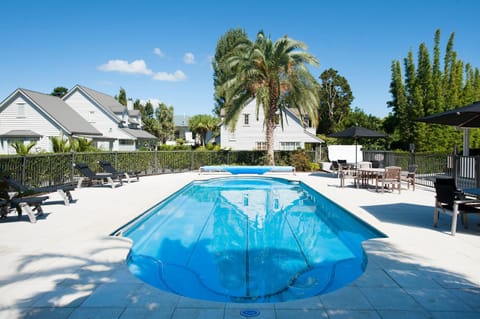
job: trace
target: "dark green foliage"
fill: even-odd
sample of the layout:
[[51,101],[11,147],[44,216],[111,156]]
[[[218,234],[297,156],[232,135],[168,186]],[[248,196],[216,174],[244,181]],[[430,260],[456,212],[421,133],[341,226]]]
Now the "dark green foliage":
[[226,65],[225,61],[234,48],[238,46],[241,43],[248,43],[249,40],[245,31],[241,29],[231,29],[224,34],[218,41],[212,65],[214,72],[213,77],[215,93],[214,92],[215,106],[212,112],[218,117],[220,117],[220,110],[224,107],[225,101],[225,93],[222,87],[227,79],[231,77],[231,73],[236,71],[231,67]]
[[319,117],[319,123],[317,129],[317,133],[322,134],[330,134],[339,130],[339,123],[344,119],[348,117],[350,110],[350,106],[354,98],[348,81],[335,70],[331,68],[324,71],[320,76],[321,81],[319,91],[319,96],[320,102],[318,119]]
[[210,115],[203,114],[192,116],[189,120],[189,127],[191,131],[200,137],[201,143],[199,143],[203,146],[205,146],[207,133],[215,131],[218,127],[219,119]]
[[63,87],[55,87],[50,95],[56,96],[60,98],[61,98],[67,94],[68,90],[67,88]]
[[294,166],[297,171],[310,171],[311,169],[311,162],[309,156],[306,154],[304,150],[300,149],[298,149],[298,150],[291,154],[290,157],[290,166]]
[[115,96],[115,98],[121,105],[125,106],[127,105],[127,101],[126,92],[124,88],[120,88],[119,95],[117,96]]
[[172,106],[168,106],[161,102],[155,112],[156,119],[158,124],[158,131],[157,136],[164,145],[168,140],[172,140],[174,137],[174,131],[175,129],[173,120],[174,114],[174,110]]
[[[449,126],[428,124],[416,121],[418,118],[466,105],[480,99],[479,70],[459,60],[457,52],[453,50],[454,42],[454,33],[452,33],[448,41],[443,62],[443,71],[441,70],[440,43],[440,30],[436,30],[434,39],[433,62],[431,60],[427,47],[424,43],[419,45],[417,64],[414,60],[413,51],[409,51],[408,56],[404,59],[405,79],[402,78],[402,70],[398,61],[392,61],[392,78],[389,91],[392,95],[392,100],[388,102],[388,106],[392,108],[392,112],[385,120],[384,125],[386,132],[392,136],[392,147],[407,150],[410,143],[414,143],[417,151],[428,151],[451,152],[454,145],[462,145],[462,133]],[[480,144],[478,130],[472,130],[470,148]]]

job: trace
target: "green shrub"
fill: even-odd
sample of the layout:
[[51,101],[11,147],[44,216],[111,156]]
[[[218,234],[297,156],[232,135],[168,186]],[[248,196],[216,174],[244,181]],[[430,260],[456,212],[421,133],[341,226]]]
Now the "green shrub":
[[306,154],[304,150],[300,149],[298,149],[298,150],[291,154],[290,159],[291,165],[294,166],[297,171],[310,171],[311,167],[310,166],[310,159],[308,155]]

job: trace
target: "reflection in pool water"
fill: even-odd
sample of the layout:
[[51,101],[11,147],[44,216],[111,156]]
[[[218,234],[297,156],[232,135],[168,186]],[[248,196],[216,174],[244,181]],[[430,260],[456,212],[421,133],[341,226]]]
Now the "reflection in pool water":
[[309,297],[331,291],[348,284],[362,274],[367,261],[361,245],[362,240],[384,236],[329,200],[302,183],[273,178],[255,177],[232,177],[192,182],[174,195],[154,207],[121,230],[124,236],[133,239],[133,245],[127,260],[130,271],[145,282],[164,290],[188,297],[218,301],[237,302],[279,302]]

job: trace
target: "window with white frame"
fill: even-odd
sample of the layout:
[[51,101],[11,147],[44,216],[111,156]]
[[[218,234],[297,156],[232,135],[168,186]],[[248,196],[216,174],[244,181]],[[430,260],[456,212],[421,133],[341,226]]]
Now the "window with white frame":
[[299,142],[280,142],[280,149],[285,151],[289,151],[296,150],[299,148],[301,148],[301,143]]
[[267,149],[267,145],[266,142],[256,142],[256,150],[265,150]]
[[243,122],[244,126],[248,126],[250,125],[249,116],[251,114],[245,113],[243,115],[243,119],[244,121]]
[[18,102],[16,103],[17,109],[17,118],[24,118],[26,117],[25,108],[25,102]]

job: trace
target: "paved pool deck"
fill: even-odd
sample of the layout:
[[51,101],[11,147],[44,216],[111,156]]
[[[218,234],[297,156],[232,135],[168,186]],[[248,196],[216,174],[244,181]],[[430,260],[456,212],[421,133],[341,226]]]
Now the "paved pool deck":
[[306,173],[270,175],[303,181],[386,234],[388,238],[371,240],[363,243],[369,259],[366,272],[350,285],[331,293],[303,300],[272,304],[244,304],[209,302],[181,297],[152,288],[130,274],[124,262],[131,243],[123,238],[108,236],[115,230],[192,180],[224,176],[192,172],[143,177],[138,181],[113,189],[106,187],[90,187],[77,189],[72,193],[75,200],[70,206],[64,206],[56,194],[51,194],[49,203],[44,206],[45,215],[35,224],[30,224],[25,216],[19,221],[14,213],[5,221],[0,221],[0,318],[97,319],[158,318],[162,319],[227,318],[243,318],[241,311],[247,309],[258,310],[262,318],[480,318],[480,219],[477,215],[470,218],[470,228],[466,231],[459,222],[457,236],[449,235],[450,216],[442,214],[438,228],[432,228],[434,195],[433,189],[419,187],[414,191],[403,188],[401,193],[378,193],[373,189],[357,189],[347,183],[347,187],[340,188],[338,179],[331,175],[322,173]]

